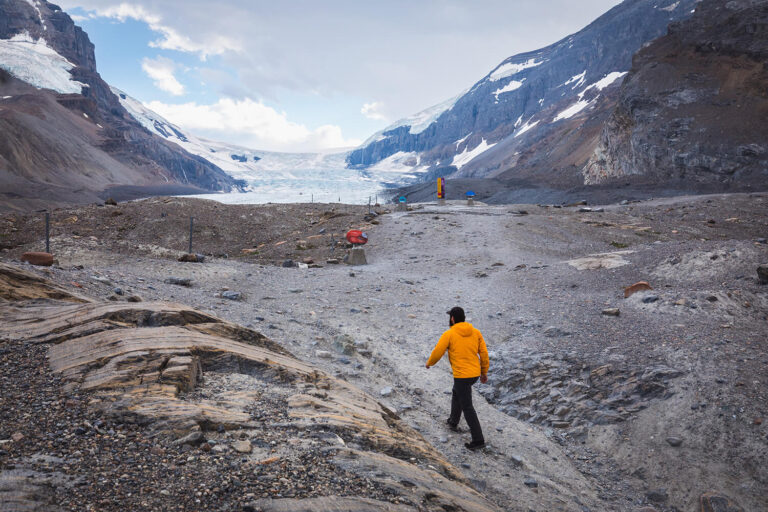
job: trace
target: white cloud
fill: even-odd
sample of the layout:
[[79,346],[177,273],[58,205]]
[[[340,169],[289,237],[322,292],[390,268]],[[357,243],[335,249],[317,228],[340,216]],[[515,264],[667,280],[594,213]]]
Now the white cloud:
[[120,3],[112,6],[89,6],[91,11],[90,17],[105,17],[123,21],[130,19],[145,22],[151,30],[157,32],[161,35],[160,39],[149,43],[151,47],[199,54],[203,61],[210,55],[219,55],[229,51],[240,51],[241,47],[231,38],[217,34],[212,34],[194,39],[181,33],[164,22],[162,16],[153,12],[138,4],[132,3]]
[[146,106],[175,124],[197,135],[216,140],[221,140],[253,148],[268,148],[278,151],[318,151],[336,148],[358,146],[361,140],[344,138],[341,128],[335,125],[324,125],[311,130],[304,125],[289,121],[285,112],[280,113],[268,106],[249,98],[242,100],[224,98],[213,104],[206,105],[193,102],[181,104],[168,104],[156,101],[150,102]]
[[361,113],[367,118],[374,120],[378,120],[387,121],[386,116],[381,113],[380,110],[382,108],[382,104],[379,102],[374,102],[370,103],[365,103],[361,109]]
[[173,95],[178,96],[185,94],[185,87],[178,81],[174,75],[177,66],[175,62],[165,57],[160,56],[155,59],[144,58],[142,62],[142,68],[153,81],[156,87]]

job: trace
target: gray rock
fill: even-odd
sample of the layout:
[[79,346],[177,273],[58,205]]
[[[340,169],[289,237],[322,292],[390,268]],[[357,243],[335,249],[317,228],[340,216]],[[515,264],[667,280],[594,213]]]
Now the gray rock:
[[117,287],[113,289],[113,293],[120,296],[124,295],[124,292],[122,288],[118,287]]
[[666,442],[671,446],[674,447],[678,447],[684,442],[681,438],[673,436],[671,436],[666,438]]
[[341,354],[348,355],[353,355],[356,351],[356,347],[355,340],[349,335],[344,334],[336,337],[333,342],[333,347],[335,351]]
[[531,488],[536,488],[538,487],[538,483],[534,478],[528,477],[524,479],[524,485]]
[[660,488],[649,491],[646,495],[647,499],[652,502],[657,503],[661,503],[667,501],[668,497],[666,488]]
[[602,309],[602,314],[608,316],[616,316],[616,317],[620,316],[620,312],[619,308],[607,308],[603,310]]
[[768,264],[764,264],[757,267],[757,272],[760,284],[768,284]]
[[380,391],[380,395],[384,397],[390,396],[393,392],[393,391],[392,387],[388,387],[390,386],[383,388]]
[[289,259],[287,259],[282,263],[282,267],[286,268],[290,268],[296,266],[293,260]]
[[111,281],[107,278],[105,277],[92,275],[91,278],[94,281],[110,286],[112,286],[112,285]]
[[658,295],[648,295],[642,298],[642,302],[647,304],[656,302],[660,299]]
[[189,287],[192,285],[192,279],[190,278],[168,277],[163,281],[167,284],[171,284],[180,286]]
[[570,333],[559,328],[554,326],[549,326],[544,331],[544,336],[550,338],[566,336],[570,335]]
[[193,431],[187,435],[174,441],[173,444],[177,446],[182,445],[196,445],[200,444],[205,441],[204,434],[200,431]]
[[242,441],[236,441],[232,443],[232,447],[236,452],[241,453],[251,453],[252,449],[252,446],[249,440]]
[[243,295],[239,292],[231,291],[228,290],[221,293],[221,297],[230,300],[238,301],[241,300],[242,296]]
[[332,358],[332,356],[331,352],[323,350],[319,350],[315,352],[315,356],[318,358],[323,359],[328,359]]

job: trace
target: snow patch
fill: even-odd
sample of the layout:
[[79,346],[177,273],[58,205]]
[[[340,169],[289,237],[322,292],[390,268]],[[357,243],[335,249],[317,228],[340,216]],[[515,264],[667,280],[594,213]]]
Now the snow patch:
[[454,156],[451,163],[459,169],[466,164],[484,152],[496,145],[495,143],[489,145],[484,138],[479,145],[470,151],[466,147],[463,152]]
[[41,89],[50,89],[60,93],[80,94],[83,88],[89,85],[72,80],[70,72],[74,65],[50,47],[43,38],[35,40],[26,32],[14,35],[11,39],[0,40],[0,66],[19,79]]
[[523,81],[518,81],[514,80],[510,81],[507,85],[503,87],[498,89],[493,93],[498,103],[498,98],[500,94],[513,91],[518,89],[522,86],[525,79],[521,80]]
[[538,124],[539,124],[539,120],[532,123],[530,123],[530,118],[520,129],[515,132],[514,138],[516,138],[533,128]]
[[660,8],[661,10],[669,12],[672,12],[679,6],[680,2],[678,1],[666,7],[662,8]]
[[526,69],[541,65],[544,61],[537,61],[533,58],[521,63],[503,63],[500,65],[489,75],[488,80],[495,81],[514,75]]
[[516,122],[515,121],[514,128],[516,128],[522,124],[522,115],[520,115]]
[[587,107],[592,102],[584,100],[579,100],[577,102],[558,114],[553,120],[554,123],[562,119],[567,119],[572,117]]
[[455,142],[456,147],[458,150],[458,146],[468,138],[471,134],[471,131],[470,134],[468,134],[464,137]]
[[575,85],[571,89],[575,89],[584,83],[587,71],[586,70],[580,74],[574,76],[570,79],[562,84],[564,85],[562,86],[568,85],[575,82]]
[[588,90],[594,88],[601,90],[607,87],[620,78],[624,77],[628,72],[611,72],[604,77],[600,80],[592,84],[585,88],[580,95],[580,98]]
[[26,0],[28,4],[32,6],[36,11],[40,22],[42,26],[44,31],[47,31],[47,26],[43,18],[42,13],[39,6],[40,4],[39,0]]

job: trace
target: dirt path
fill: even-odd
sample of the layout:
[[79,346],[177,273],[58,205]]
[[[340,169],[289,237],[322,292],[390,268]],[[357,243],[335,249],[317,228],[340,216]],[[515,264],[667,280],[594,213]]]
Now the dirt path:
[[[733,498],[747,511],[767,508],[768,474],[760,460],[768,454],[766,438],[766,348],[768,292],[756,282],[755,266],[768,261],[768,245],[756,241],[767,233],[765,197],[744,195],[672,200],[609,207],[602,213],[529,206],[418,205],[413,211],[388,214],[370,231],[366,266],[326,265],[322,268],[283,268],[215,258],[201,265],[181,263],[144,254],[118,255],[99,248],[68,245],[58,255],[62,268],[49,271],[58,282],[83,284],[90,293],[107,297],[117,288],[145,299],[177,300],[257,329],[299,355],[379,396],[466,473],[478,488],[506,510],[637,510],[650,503],[658,510],[693,509],[702,493],[715,490]],[[491,379],[487,386],[476,386],[475,401],[489,447],[478,454],[462,447],[469,434],[453,434],[445,428],[452,382],[447,359],[428,371],[423,364],[448,320],[445,311],[456,304],[466,308],[469,321],[483,331],[491,353]],[[623,299],[623,287],[643,279],[651,282],[655,290]],[[241,301],[231,301],[216,296],[225,288],[242,293]],[[168,277],[192,278],[191,288],[164,283]],[[607,308],[620,308],[619,317],[600,314]],[[681,439],[675,447],[668,437]]]

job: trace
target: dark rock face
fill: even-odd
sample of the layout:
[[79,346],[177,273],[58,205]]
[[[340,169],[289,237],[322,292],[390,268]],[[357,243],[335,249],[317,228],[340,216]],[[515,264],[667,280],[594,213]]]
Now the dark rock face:
[[695,15],[688,20],[671,26],[668,34],[637,53],[631,71],[623,85],[618,105],[602,131],[600,143],[583,172],[586,183],[602,183],[636,174],[648,182],[684,181],[695,184],[716,184],[730,188],[764,188],[768,180],[768,125],[765,121],[768,111],[768,72],[764,66],[768,55],[768,0],[704,0],[696,9]]
[[[545,141],[549,137],[559,140],[574,129],[572,117],[557,117],[581,99],[590,103],[584,112],[598,109],[606,118],[615,104],[617,86],[621,81],[621,75],[613,75],[613,86],[590,87],[611,73],[624,72],[630,68],[633,54],[645,43],[665,33],[670,22],[686,18],[696,4],[695,0],[668,1],[628,0],[614,8],[581,31],[543,49],[510,57],[475,85],[421,132],[406,123],[384,132],[372,142],[348,155],[348,163],[352,166],[371,165],[399,151],[421,153],[422,163],[429,162],[434,167],[449,166],[455,155],[474,149],[484,141],[488,144],[499,144],[457,171],[454,176],[485,176],[516,166],[521,157],[516,155],[534,142]],[[591,148],[579,154],[577,160],[583,165],[594,147],[601,124],[594,123]],[[573,176],[579,175],[577,166],[569,163],[567,171]],[[573,147],[565,147],[563,157],[575,152]],[[551,171],[551,160],[540,165]],[[578,134],[578,144],[585,138]]]
[[23,0],[0,0],[0,40],[25,32],[34,38],[43,38],[51,48],[75,65],[71,71],[72,79],[87,84],[80,94],[60,94],[31,87],[0,69],[0,92],[14,97],[13,101],[4,103],[4,115],[0,122],[0,184],[13,194],[0,194],[0,202],[12,202],[20,207],[39,205],[39,201],[74,202],[92,201],[109,187],[117,185],[146,186],[168,185],[184,187],[187,193],[194,191],[230,191],[242,185],[212,163],[193,155],[149,132],[128,114],[97,72],[93,45],[84,31],[59,7],[42,0],[35,7]]

